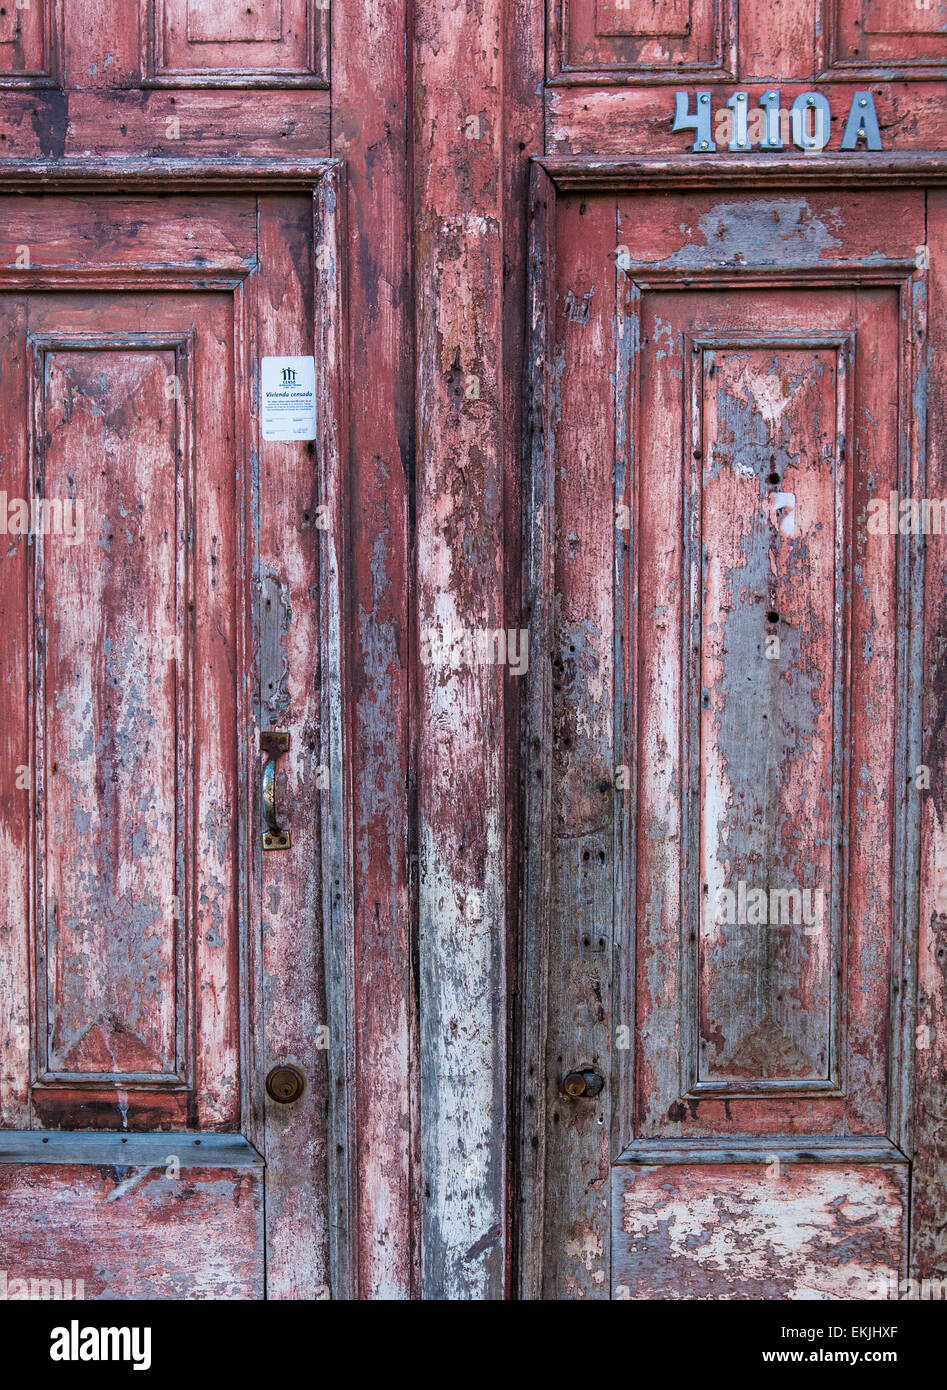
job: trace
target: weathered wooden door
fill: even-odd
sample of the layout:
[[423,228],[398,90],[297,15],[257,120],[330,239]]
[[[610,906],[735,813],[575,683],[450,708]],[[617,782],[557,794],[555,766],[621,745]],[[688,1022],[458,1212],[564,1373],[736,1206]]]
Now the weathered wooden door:
[[531,602],[550,668],[534,681],[529,879],[527,966],[534,998],[547,998],[526,1063],[527,1126],[525,1275],[548,1297],[894,1297],[909,1272],[941,1273],[938,1047],[943,1048],[938,789],[944,521],[939,395],[928,413],[925,371],[944,341],[945,200],[920,189],[839,192],[815,186],[693,188],[568,195],[542,174],[534,181],[536,406],[532,482]]
[[[3,1046],[0,1181],[6,1298],[34,1279],[99,1297],[250,1297],[277,1295],[329,1296],[326,1078],[329,1022],[324,985],[320,810],[335,754],[333,697],[321,698],[320,663],[333,660],[335,454],[335,188],[331,172],[313,194],[6,196],[0,208],[0,343],[3,680],[0,689],[3,755],[0,967]],[[268,753],[270,730],[286,736]],[[273,780],[273,805],[260,792]]]

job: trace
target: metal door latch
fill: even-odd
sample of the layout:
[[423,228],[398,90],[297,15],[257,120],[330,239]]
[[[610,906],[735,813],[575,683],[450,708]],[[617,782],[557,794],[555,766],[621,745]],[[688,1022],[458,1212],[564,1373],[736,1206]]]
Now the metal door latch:
[[267,756],[263,767],[262,782],[262,794],[264,823],[263,836],[263,850],[289,849],[291,842],[290,832],[278,824],[275,800],[276,788],[276,763],[279,756],[288,750],[290,743],[290,733],[269,730],[260,732],[260,748]]

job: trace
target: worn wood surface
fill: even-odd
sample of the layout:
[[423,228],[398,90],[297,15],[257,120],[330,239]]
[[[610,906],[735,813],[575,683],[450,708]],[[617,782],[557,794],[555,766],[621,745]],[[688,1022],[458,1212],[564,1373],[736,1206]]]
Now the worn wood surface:
[[[942,197],[922,190],[947,181],[943,7],[898,0],[680,0],[334,4],[146,0],[124,7],[36,0],[0,12],[0,488],[27,491],[29,450],[62,493],[84,486],[99,513],[133,487],[143,503],[86,550],[2,540],[0,775],[0,1124],[55,1140],[57,1159],[27,1163],[16,1139],[17,1203],[60,1201],[103,1233],[103,1286],[128,1295],[145,1264],[119,1269],[122,1212],[162,1295],[258,1296],[264,1250],[273,1297],[593,1297],[651,1288],[848,1294],[903,1254],[904,1151],[914,1162],[916,1270],[943,1275],[944,1081],[940,795],[941,539],[870,535],[864,513],[880,493],[942,494]],[[267,1155],[269,1235],[262,1236],[260,1179],[188,1172],[207,1267],[189,1283],[163,1233],[181,1213],[154,1172],[118,1200],[64,1161],[168,1124],[243,1135]],[[711,921],[701,899],[754,873],[829,887],[828,929],[809,938]],[[780,88],[782,105],[818,89],[832,112],[825,153],[727,151],[725,100]],[[259,354],[316,351],[318,441],[254,446]],[[261,856],[257,844],[258,728],[292,726],[277,795],[295,813],[293,855]],[[527,682],[502,665],[428,662],[425,637],[472,630],[526,632]],[[700,156],[672,125],[675,90],[710,93],[717,151]],[[678,1198],[650,1191],[631,1252],[621,1154],[651,1175],[678,1169]],[[725,1169],[730,1213],[693,1256],[675,1243],[712,1182]],[[854,93],[872,93],[884,149],[839,150]],[[265,1102],[261,1082],[274,1059],[301,1063],[310,1085],[295,1108]],[[764,596],[788,655],[741,682]],[[807,1167],[776,1199],[745,1142]],[[573,1065],[599,1069],[606,1086],[594,1100],[566,1099],[559,1083]],[[181,914],[158,912],[163,882],[193,862]],[[26,899],[31,804],[48,824]],[[824,1262],[821,1274],[764,1233],[769,1221]],[[778,474],[800,530],[788,536],[769,475]],[[68,751],[92,726],[99,743],[64,774]],[[37,575],[50,622],[26,621]],[[38,341],[66,330],[104,338],[98,345]],[[184,507],[194,522],[182,545],[165,535]],[[32,900],[57,930],[29,934]],[[156,472],[178,475],[176,494],[145,485]],[[749,1240],[759,1264],[741,1272],[734,1250]],[[844,1166],[864,1211],[839,1197]],[[48,684],[27,680],[32,645]],[[931,324],[930,407],[922,367]],[[116,736],[141,756],[111,759]],[[163,398],[169,368],[184,393]]]
[[[597,86],[588,88],[556,87],[548,90],[546,112],[546,155],[551,156],[581,156],[593,160],[645,154],[684,157],[693,152],[693,131],[672,132],[675,89],[661,86],[610,88]],[[947,119],[939,83],[891,82],[870,84],[884,152],[941,151],[947,144]],[[736,90],[747,92],[749,113],[759,111],[759,98],[772,88],[772,83],[733,79],[720,87],[706,88],[699,77],[687,82],[679,78],[677,88],[690,91],[692,113],[697,89],[710,91],[717,152],[699,156],[708,165],[727,152],[726,101]],[[813,83],[797,79],[780,86],[782,108],[787,114],[798,95],[817,89],[828,101],[832,120],[825,154],[838,154],[855,89],[851,84]],[[810,156],[793,145],[790,126],[784,122],[782,138],[786,147],[780,154],[781,163],[803,165]],[[760,133],[753,124],[749,128],[751,149],[744,159],[765,158],[759,149]],[[884,158],[855,151],[855,166],[874,160],[883,166]]]
[[350,593],[345,609],[346,639],[351,665],[351,810],[354,876],[352,914],[342,926],[353,934],[355,1075],[358,1139],[354,1228],[357,1265],[347,1281],[350,1295],[396,1299],[409,1298],[418,1286],[420,1180],[417,1165],[417,1060],[418,1030],[412,864],[416,881],[416,848],[409,809],[414,803],[409,684],[411,569],[414,475],[412,251],[408,122],[410,118],[408,12],[405,0],[380,0],[368,6],[333,5],[333,151],[346,165],[348,395],[351,403],[350,442],[344,459],[352,502],[339,517],[348,541]]
[[[924,600],[923,709],[920,763],[930,770],[929,789],[916,791],[921,811],[916,1032],[912,1040],[916,1071],[916,1092],[913,1137],[912,1277],[947,1279],[947,1230],[943,1221],[947,1203],[947,798],[944,791],[947,768],[947,559],[943,537],[929,537],[925,546]],[[947,200],[939,190],[928,197],[928,244],[930,255],[930,336],[928,340],[928,457],[923,496],[947,497],[947,400],[943,367],[947,353],[947,329],[943,318],[947,301]]]
[[[55,1162],[60,1157],[69,1164],[87,1163],[100,1166],[153,1168],[166,1166],[208,1168],[264,1167],[263,1156],[243,1135],[204,1132],[198,1137],[192,1134],[161,1132],[70,1131],[4,1130],[0,1132],[0,1164],[38,1164]],[[174,1151],[174,1165],[164,1164],[169,1152],[169,1141]]]
[[[73,547],[63,535],[10,538],[7,558],[24,603],[3,616],[24,666],[8,688],[36,672],[34,701],[18,701],[19,760],[28,775],[7,807],[6,827],[35,805],[32,919],[21,889],[30,837],[20,838],[20,860],[6,864],[4,956],[14,982],[3,1088],[6,1122],[57,1129],[52,1145],[16,1153],[31,1168],[37,1232],[47,1199],[69,1204],[84,1130],[244,1131],[268,1158],[266,1261],[272,1297],[327,1297],[332,1286],[328,1192],[352,1158],[344,1118],[328,1172],[326,1094],[346,1069],[350,983],[337,970],[331,1015],[323,983],[322,902],[335,919],[348,901],[344,817],[322,814],[323,760],[333,766],[341,805],[345,680],[342,645],[340,432],[343,428],[339,195],[330,177],[314,218],[312,194],[185,201],[174,214],[157,199],[67,197],[32,208],[11,201],[5,235],[38,237],[29,281],[47,291],[4,298],[5,379],[22,376],[23,388],[7,395],[12,423],[3,468],[8,495],[82,496],[87,535]],[[318,442],[256,444],[256,366],[261,356],[311,351],[314,321],[320,332]],[[222,1296],[260,1296],[263,1270],[261,1175],[234,1197],[247,1211],[194,1268],[194,1289],[218,1287]],[[259,727],[293,729],[292,758],[280,768],[278,799],[292,826],[293,851],[264,860],[258,845]],[[264,1100],[263,1079],[274,1061],[301,1065],[308,1082],[302,1101],[286,1109]],[[199,1165],[201,1139],[186,1139],[187,1168],[202,1168],[191,1183],[214,1221],[214,1146]],[[135,1219],[163,1229],[173,1208],[156,1196]],[[37,965],[31,1011],[26,994],[28,944]],[[323,504],[334,519],[320,571]],[[325,702],[319,675],[322,650],[332,673]],[[48,1233],[50,1260],[62,1235],[54,1223]],[[123,1296],[143,1277],[130,1264]],[[344,1203],[337,1229],[353,1228]],[[102,1238],[117,1240],[117,1217]]]
[[[321,759],[319,768],[321,908],[323,932],[324,1013],[328,1036],[326,1090],[327,1213],[329,1244],[329,1284],[334,1298],[351,1297],[357,1286],[357,1090],[355,1081],[354,940],[351,928],[354,886],[352,821],[352,762],[348,576],[350,568],[347,519],[351,514],[350,476],[347,468],[349,436],[348,336],[346,330],[347,238],[345,177],[337,163],[315,188],[312,211],[312,260],[314,264],[313,330],[316,361],[317,481],[320,550],[319,618]],[[319,1211],[323,1195],[309,1186],[311,1211]],[[311,997],[311,984],[303,977],[301,987],[305,997]]]
[[541,1298],[543,1279],[543,1239],[548,1129],[545,1049],[548,1023],[551,855],[552,851],[551,692],[554,633],[554,586],[552,578],[555,518],[554,439],[558,397],[555,360],[555,190],[544,170],[536,163],[530,182],[526,360],[526,403],[528,410],[524,440],[524,478],[523,615],[531,634],[533,658],[527,678],[523,712],[523,847],[518,972],[517,1124],[518,1152],[515,1170],[517,1286],[520,1298]]
[[[700,881],[700,935],[697,993],[700,1034],[696,1056],[688,1058],[692,1088],[770,1089],[790,1079],[838,1084],[838,1009],[836,1005],[833,846],[840,841],[832,810],[841,798],[841,764],[834,732],[841,705],[831,696],[842,662],[840,582],[844,575],[845,518],[837,524],[847,490],[839,470],[847,444],[847,338],[765,342],[766,333],[731,331],[692,342],[690,430],[701,456],[687,480],[703,591],[689,620],[701,653],[691,672],[688,724],[700,723],[699,760],[692,768],[700,823],[690,829]],[[780,897],[768,931],[737,917],[739,883],[803,898]],[[759,661],[760,650],[775,637],[780,643],[779,659]]]
[[482,0],[464,11],[449,3],[430,4],[415,14],[415,139],[426,155],[416,168],[417,386],[417,527],[419,939],[423,1206],[422,1283],[428,1297],[495,1298],[503,1294],[507,1222],[506,1175],[507,1048],[504,688],[513,668],[465,656],[465,633],[513,629],[505,614],[502,361],[503,197],[497,171],[502,149],[502,8],[495,0]]
[[[31,302],[27,340],[33,378],[33,425],[27,440],[30,471],[18,477],[24,495],[83,496],[90,534],[79,545],[53,533],[32,549],[31,617],[36,630],[34,727],[22,759],[31,766],[34,831],[32,938],[37,967],[32,1034],[37,1057],[32,1103],[36,1121],[63,1127],[151,1128],[162,1121],[233,1129],[240,1115],[239,922],[232,857],[236,838],[236,693],[232,676],[239,608],[217,590],[218,565],[235,572],[236,517],[233,482],[195,468],[192,442],[199,417],[208,457],[230,468],[234,396],[226,384],[234,381],[234,317],[225,300],[137,299],[86,302],[48,295]],[[63,602],[61,582],[83,602]],[[165,389],[169,377],[178,383],[173,399]],[[203,350],[191,366],[193,339]],[[192,1056],[192,1029],[201,1042]]]
[[614,1298],[618,1299],[886,1299],[903,1276],[908,1194],[907,1167],[836,1167],[770,1165],[760,1166],[646,1168],[631,1174],[614,1169]]
[[[589,1067],[607,1076],[611,1044],[614,856],[614,607],[613,602],[615,410],[611,375],[615,294],[614,207],[601,200],[559,210],[554,310],[558,388],[555,469],[555,545],[552,562],[551,669],[551,832],[548,966],[554,1023],[546,1040],[545,1079],[548,1142],[545,1203],[548,1250],[561,1241],[556,1258],[545,1260],[543,1279],[546,1296],[564,1298],[608,1296],[608,1163],[611,1087],[593,1100],[567,1098],[561,1089],[564,1074]],[[568,1224],[559,1233],[563,1214],[569,1212]]]
[[[891,194],[851,193],[841,214],[831,193],[740,194],[729,191],[632,198],[559,193],[555,222],[555,304],[535,410],[555,415],[555,444],[537,500],[535,605],[584,620],[586,671],[568,665],[579,645],[571,635],[547,693],[537,678],[529,708],[535,737],[552,721],[552,788],[548,812],[532,790],[535,863],[545,834],[554,836],[592,804],[597,698],[605,711],[602,738],[633,807],[634,854],[626,863],[620,819],[599,845],[591,823],[563,849],[564,876],[551,872],[547,905],[526,898],[530,940],[547,940],[549,975],[529,974],[529,1011],[546,991],[545,1231],[541,1255],[525,1241],[524,1287],[536,1287],[536,1271],[567,1296],[617,1295],[628,1241],[607,1252],[623,1226],[608,1210],[609,1166],[622,1151],[637,1163],[660,1161],[661,1143],[720,1168],[739,1142],[779,1145],[787,1162],[812,1135],[812,1164],[902,1159],[909,1066],[901,997],[912,970],[911,805],[895,790],[911,729],[908,627],[913,569],[895,538],[868,530],[871,499],[916,488],[922,440],[911,424],[923,379],[914,342],[923,325],[925,195],[905,191],[890,222]],[[882,1186],[874,1198],[885,1233],[881,1264],[838,1273],[858,1284],[905,1260],[902,1186]],[[721,890],[758,881],[766,894],[765,925],[723,919],[714,909]],[[570,1101],[557,1093],[562,1070],[590,1065],[631,1094]],[[806,1272],[763,1243],[760,1290],[805,1283]],[[615,955],[594,959],[629,883],[636,883],[636,911],[619,908]],[[818,1210],[821,1177],[801,1187],[794,1221]],[[684,1254],[668,1251],[666,1289],[690,1279]],[[535,256],[533,303],[542,306],[551,258]],[[640,1247],[632,1287],[647,1289],[650,1247]],[[590,863],[620,855],[597,894]],[[770,922],[771,889],[796,920]],[[586,655],[601,629],[608,658]],[[611,1108],[617,1118],[609,1135],[594,1126]],[[623,672],[621,650],[633,652],[634,681]],[[624,530],[633,560],[624,593]],[[617,541],[603,528],[617,506]],[[623,749],[626,699],[634,722]],[[781,640],[771,663],[764,654],[774,633]],[[554,527],[545,521],[554,478]],[[548,776],[537,747],[532,770]],[[824,900],[803,894],[824,883]]]
[[[326,1096],[329,1088],[331,1039],[325,978],[322,902],[324,873],[333,853],[322,834],[323,722],[320,707],[320,674],[325,654],[315,593],[329,606],[332,597],[320,574],[318,510],[323,501],[314,464],[317,444],[261,440],[251,471],[258,494],[247,523],[260,537],[245,553],[255,556],[255,680],[252,685],[253,729],[290,731],[290,750],[278,763],[277,802],[291,828],[292,848],[288,853],[262,853],[255,776],[249,794],[254,829],[251,856],[260,885],[251,938],[259,941],[263,1023],[248,1100],[267,1159],[267,1293],[272,1298],[319,1298],[330,1285]],[[313,347],[315,255],[311,197],[303,194],[290,198],[273,195],[258,198],[258,255],[267,273],[250,285],[255,294],[253,359],[309,353]],[[302,1099],[289,1107],[265,1098],[263,1083],[271,1065],[291,1061],[303,1070],[308,1084]],[[257,737],[251,741],[255,774],[261,765]]]
[[0,1202],[4,1215],[3,1266],[8,1279],[73,1281],[82,1280],[84,1299],[255,1299],[263,1296],[263,1179],[259,1170],[205,1167],[175,1170],[173,1136],[167,1136],[166,1152],[155,1166],[0,1166]]
[[[504,12],[506,60],[503,72],[503,270],[502,383],[504,414],[503,466],[506,611],[514,625],[528,629],[538,643],[537,652],[546,649],[527,609],[525,577],[530,538],[525,521],[534,515],[526,500],[530,424],[527,419],[527,360],[535,371],[543,369],[526,347],[534,317],[528,299],[528,261],[533,243],[533,216],[542,217],[532,197],[533,176],[542,173],[529,160],[543,151],[543,112],[536,96],[544,76],[544,15],[541,5],[509,5]],[[519,1204],[523,1197],[519,1167],[522,1126],[535,1084],[523,1071],[516,1006],[522,970],[531,968],[526,941],[517,941],[517,917],[523,882],[523,830],[529,753],[524,746],[526,680],[519,679],[506,685],[506,929],[509,939],[507,1013],[512,1048],[509,1063],[510,1100],[507,1176],[510,1231],[505,1254],[507,1291],[513,1291],[521,1226]]]

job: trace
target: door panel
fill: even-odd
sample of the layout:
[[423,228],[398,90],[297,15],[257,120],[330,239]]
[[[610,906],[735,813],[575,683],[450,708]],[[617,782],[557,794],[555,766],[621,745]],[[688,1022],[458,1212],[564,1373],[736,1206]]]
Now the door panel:
[[[898,298],[891,290],[870,290],[770,291],[641,294],[641,391],[639,548],[637,656],[640,681],[644,697],[637,753],[638,1090],[640,1134],[885,1132],[891,943],[892,790],[896,703],[880,697],[895,690],[896,574],[889,545],[860,543],[856,530],[867,512],[867,493],[897,488]],[[866,337],[873,345],[871,371],[858,370],[857,345]],[[851,421],[872,418],[878,427],[855,443]],[[663,972],[663,995],[648,987],[654,968]],[[684,519],[671,537],[667,518]],[[854,458],[863,486],[852,484]]]
[[174,1138],[166,1135],[162,1151],[115,1171],[113,1154],[104,1154],[102,1164],[22,1165],[0,1167],[0,1195],[6,1226],[3,1251],[9,1270],[28,1272],[31,1279],[61,1281],[74,1296],[89,1299],[256,1299],[264,1296],[263,1189],[262,1164],[234,1168],[231,1154],[223,1167],[186,1168],[173,1177]]
[[38,1121],[58,1127],[157,1128],[169,1124],[239,1129],[238,918],[234,876],[237,794],[236,690],[231,667],[240,594],[218,584],[217,576],[237,572],[232,471],[233,406],[232,313],[221,297],[187,303],[174,295],[150,302],[101,294],[80,309],[59,296],[29,303],[27,348],[34,370],[30,477],[12,477],[11,495],[81,499],[91,528],[80,544],[58,544],[59,536],[41,537],[32,549],[32,630],[40,636],[35,655],[35,836],[36,1070],[31,1099]]
[[617,1299],[828,1299],[883,1298],[903,1267],[907,1224],[908,1184],[906,1166],[829,1166],[794,1163],[777,1168],[772,1158],[768,1167],[735,1163],[613,1169],[614,1258],[612,1296]]
[[[527,1122],[526,1274],[547,1297],[882,1297],[906,1269],[918,923],[914,903],[921,801],[908,774],[917,765],[918,547],[874,523],[893,495],[918,497],[922,455],[915,425],[926,316],[925,195],[859,195],[830,209],[823,195],[729,193],[560,197],[535,180],[534,299],[549,375],[538,378],[531,495],[536,512],[529,597],[537,632],[548,624],[548,676],[533,675],[530,722],[551,732],[548,763],[535,736],[528,785],[527,934],[542,954],[526,1007],[545,1001],[533,1067],[546,1073],[534,1131]],[[593,1074],[588,1092],[570,1090],[568,1072]]]
[[[322,597],[320,548],[331,559],[341,499],[334,481],[339,305],[327,288],[337,262],[331,198],[296,195],[165,201],[157,198],[8,199],[8,230],[32,218],[29,274],[0,285],[0,504],[6,526],[0,620],[5,653],[0,719],[11,775],[3,780],[0,956],[4,1031],[0,1191],[20,1225],[5,1262],[85,1280],[86,1297],[262,1297],[267,1262],[272,1296],[324,1296],[328,1289],[326,1090],[329,1015],[321,945],[320,794],[329,764],[339,767],[337,695],[324,706],[320,664],[321,629],[337,654],[339,588]],[[318,301],[322,355],[317,371],[319,465],[305,440],[257,442],[259,357],[310,354]],[[263,854],[260,731],[273,728],[290,737],[276,777],[276,806],[292,842],[286,851]],[[280,1105],[263,1091],[268,1069],[289,1062],[302,1070],[307,1086],[298,1102]],[[323,732],[324,707],[336,725],[331,747]],[[20,498],[34,520],[18,525]]]

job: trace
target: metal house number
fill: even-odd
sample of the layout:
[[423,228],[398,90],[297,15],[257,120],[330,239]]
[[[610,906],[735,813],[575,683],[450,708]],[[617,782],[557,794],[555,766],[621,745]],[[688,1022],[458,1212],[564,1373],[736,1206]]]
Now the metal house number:
[[[757,106],[751,109],[747,91],[737,91],[713,116],[710,91],[697,91],[695,101],[695,111],[691,112],[691,94],[685,90],[675,92],[675,110],[672,131],[694,130],[693,150],[700,153],[716,151],[720,140],[730,152],[744,152],[756,147],[765,151],[782,151],[789,142],[805,151],[821,151],[830,138],[832,116],[827,98],[820,92],[805,92],[796,97],[789,109],[781,108],[779,89],[770,89],[760,97]],[[868,91],[854,91],[840,146],[842,151],[881,151],[882,144],[872,93]]]

